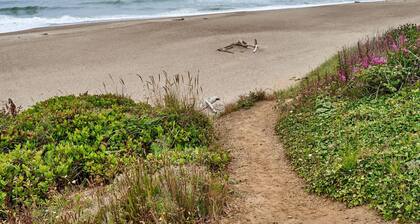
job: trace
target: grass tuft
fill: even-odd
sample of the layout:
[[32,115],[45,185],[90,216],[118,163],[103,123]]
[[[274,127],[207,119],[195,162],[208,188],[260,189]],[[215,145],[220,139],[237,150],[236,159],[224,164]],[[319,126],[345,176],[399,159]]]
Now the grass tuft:
[[219,216],[222,212],[226,201],[227,191],[226,183],[219,178],[211,175],[205,168],[193,166],[186,167],[172,166],[168,164],[159,169],[153,168],[139,162],[127,173],[120,177],[120,181],[112,188],[112,192],[108,192],[108,197],[101,196],[96,203],[102,205],[94,214],[81,214],[74,211],[70,211],[60,217],[58,222],[63,223],[126,223],[130,222],[141,223],[188,223],[207,222],[213,220]]
[[272,94],[268,94],[266,91],[262,90],[253,90],[255,91],[250,91],[248,94],[239,96],[239,98],[236,102],[229,104],[226,105],[224,111],[221,115],[221,116],[243,109],[248,109],[255,105],[255,103],[259,102],[260,101],[270,100],[274,100],[275,96]]

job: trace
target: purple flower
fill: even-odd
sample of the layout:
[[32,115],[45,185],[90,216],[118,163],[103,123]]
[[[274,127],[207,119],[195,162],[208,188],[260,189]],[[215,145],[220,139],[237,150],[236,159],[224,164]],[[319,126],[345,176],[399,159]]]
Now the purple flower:
[[394,51],[399,51],[399,47],[398,46],[394,41],[391,45],[391,49]]
[[369,66],[369,61],[368,57],[364,57],[361,62],[361,66],[364,68],[368,68]]
[[400,35],[399,40],[399,42],[400,46],[404,46],[407,39],[406,38],[404,35]]
[[344,70],[341,70],[338,72],[339,78],[342,82],[346,82],[347,80],[347,78]]
[[365,69],[372,65],[379,65],[387,63],[387,59],[385,57],[372,55],[373,56],[368,57],[364,57],[361,62],[361,67],[363,67]]
[[371,59],[370,64],[373,65],[379,65],[387,63],[387,59],[385,57],[379,56],[373,56]]
[[353,67],[352,69],[352,73],[357,73],[361,70],[357,67]]

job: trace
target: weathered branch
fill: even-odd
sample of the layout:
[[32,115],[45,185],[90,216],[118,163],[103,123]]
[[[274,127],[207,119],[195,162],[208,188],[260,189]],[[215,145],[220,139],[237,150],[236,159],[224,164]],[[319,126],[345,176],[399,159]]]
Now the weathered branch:
[[219,51],[234,54],[234,52],[230,51],[229,50],[229,49],[233,49],[235,46],[242,47],[248,49],[253,49],[253,53],[255,53],[258,49],[259,48],[258,43],[256,39],[254,39],[254,45],[251,45],[246,42],[242,40],[238,40],[237,42],[233,43],[222,48],[216,49]]

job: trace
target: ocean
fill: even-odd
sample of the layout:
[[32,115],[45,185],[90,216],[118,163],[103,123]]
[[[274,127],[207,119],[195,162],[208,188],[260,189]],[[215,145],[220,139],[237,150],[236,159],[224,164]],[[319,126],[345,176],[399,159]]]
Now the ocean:
[[242,11],[253,11],[274,9],[307,7],[323,5],[352,3],[355,1],[343,0],[0,0],[0,33],[10,32],[42,27],[65,25],[72,24],[135,19],[147,19],[167,17],[187,16]]

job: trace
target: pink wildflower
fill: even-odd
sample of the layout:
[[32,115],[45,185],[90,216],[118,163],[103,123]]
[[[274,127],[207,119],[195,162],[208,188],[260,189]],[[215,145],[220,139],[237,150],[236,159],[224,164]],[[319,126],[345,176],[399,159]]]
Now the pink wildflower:
[[399,51],[399,47],[398,46],[394,41],[391,45],[391,49],[394,51]]
[[379,56],[373,56],[371,59],[370,64],[373,65],[379,65],[387,63],[387,59],[385,57]]
[[341,70],[338,72],[339,78],[342,82],[346,82],[347,80],[347,78],[345,74],[344,70]]
[[352,70],[353,73],[357,73],[361,70],[357,67],[353,67]]
[[399,42],[400,46],[404,46],[407,39],[406,38],[404,35],[400,35],[399,40]]
[[369,66],[369,61],[368,57],[364,57],[361,62],[361,66],[364,68],[368,68]]

